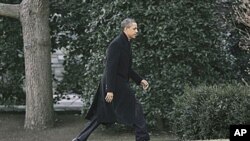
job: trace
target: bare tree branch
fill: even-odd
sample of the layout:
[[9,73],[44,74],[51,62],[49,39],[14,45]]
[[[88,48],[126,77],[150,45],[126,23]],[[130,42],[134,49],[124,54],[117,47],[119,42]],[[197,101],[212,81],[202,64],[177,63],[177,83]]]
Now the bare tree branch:
[[[240,23],[246,26],[246,27],[250,27],[250,1],[248,0],[240,0],[240,1],[239,5],[237,5],[233,6],[234,11],[236,16],[236,20]],[[241,32],[245,34],[240,38],[239,47],[245,50],[250,51],[250,35],[249,31],[244,31],[240,29],[240,33]]]
[[4,16],[14,18],[19,19],[19,4],[8,4],[0,3],[0,16]]
[[248,0],[241,0],[240,3],[241,1],[240,5],[236,6],[233,7],[236,15],[236,20],[241,23],[248,27],[250,27],[250,1]]

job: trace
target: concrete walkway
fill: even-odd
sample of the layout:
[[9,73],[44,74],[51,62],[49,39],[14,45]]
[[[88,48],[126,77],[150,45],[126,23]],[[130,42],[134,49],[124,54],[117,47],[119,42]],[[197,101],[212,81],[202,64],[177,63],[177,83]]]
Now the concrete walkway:
[[[81,112],[82,109],[84,105],[83,100],[80,95],[74,94],[67,94],[69,95],[64,95],[58,98],[57,97],[55,94],[53,97],[55,101],[56,99],[56,101],[54,105],[54,110],[57,111],[77,111]],[[15,112],[20,112],[25,111],[25,105],[0,105],[0,112],[11,112],[11,111]]]
[[229,141],[229,139],[217,139],[215,140],[193,140],[196,141]]

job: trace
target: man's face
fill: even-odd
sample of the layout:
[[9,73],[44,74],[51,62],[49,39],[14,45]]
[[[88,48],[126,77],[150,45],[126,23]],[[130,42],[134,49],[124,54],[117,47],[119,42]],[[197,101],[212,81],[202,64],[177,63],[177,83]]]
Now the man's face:
[[134,39],[136,36],[138,32],[137,23],[130,23],[132,24],[128,27],[125,27],[124,31],[126,34],[129,40],[130,39]]

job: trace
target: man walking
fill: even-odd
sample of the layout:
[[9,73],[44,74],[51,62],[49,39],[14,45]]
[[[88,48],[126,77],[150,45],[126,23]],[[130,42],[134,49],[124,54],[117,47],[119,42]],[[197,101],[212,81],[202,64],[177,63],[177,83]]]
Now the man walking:
[[129,86],[129,79],[131,78],[137,84],[142,86],[145,91],[148,88],[149,84],[131,68],[132,64],[132,52],[130,42],[130,40],[136,38],[138,32],[137,25],[134,19],[127,18],[121,22],[122,32],[112,41],[107,49],[106,56],[106,61],[104,73],[90,109],[89,110],[86,119],[90,120],[86,126],[83,130],[73,141],[86,141],[90,134],[101,124],[111,124],[116,122],[121,123],[126,125],[130,125],[134,126],[135,130],[136,141],[149,141],[150,139],[149,135],[146,128],[146,124],[141,105],[135,97],[135,93]]

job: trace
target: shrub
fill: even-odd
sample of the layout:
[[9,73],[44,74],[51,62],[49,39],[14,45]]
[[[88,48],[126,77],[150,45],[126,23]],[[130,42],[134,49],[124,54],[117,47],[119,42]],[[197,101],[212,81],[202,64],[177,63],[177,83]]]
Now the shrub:
[[22,31],[20,22],[15,19],[8,18],[4,17],[0,17],[0,72],[0,105],[25,104],[25,93],[23,89],[24,81],[24,63],[23,44],[22,40],[21,31]]
[[225,13],[221,14],[221,7],[225,5],[229,7],[231,3],[218,3],[214,0],[194,1],[188,1],[184,0],[176,1],[157,1],[149,0],[145,2],[141,0],[118,0],[114,1],[110,0],[76,1],[65,1],[53,0],[51,6],[52,13],[56,13],[51,19],[51,24],[53,36],[52,40],[53,46],[60,47],[65,47],[68,52],[65,62],[65,69],[64,80],[60,82],[58,89],[59,93],[71,91],[82,94],[84,99],[87,103],[83,110],[88,108],[91,97],[95,92],[99,80],[103,70],[102,61],[106,48],[111,40],[120,32],[120,21],[127,17],[135,18],[138,23],[139,29],[139,36],[132,44],[134,59],[134,69],[148,80],[150,84],[150,89],[147,95],[143,95],[139,90],[138,96],[143,105],[149,124],[153,126],[157,125],[157,120],[162,120],[167,126],[167,114],[171,111],[173,103],[172,98],[176,95],[182,95],[185,83],[196,85],[200,83],[221,83],[226,82],[232,79],[238,79],[239,70],[237,69],[236,58],[231,55],[229,48],[232,47],[231,38],[235,38],[234,29],[230,20],[224,21],[220,16],[230,16],[230,9],[222,8]]
[[250,91],[249,86],[245,86],[236,84],[229,84],[227,85],[222,85],[206,86],[204,85],[196,87],[197,88],[186,87],[183,95],[179,97],[174,98],[174,103],[173,110],[170,114],[171,124],[172,130],[182,139],[204,139],[225,138],[229,138],[229,125],[236,124],[250,124]]

